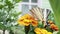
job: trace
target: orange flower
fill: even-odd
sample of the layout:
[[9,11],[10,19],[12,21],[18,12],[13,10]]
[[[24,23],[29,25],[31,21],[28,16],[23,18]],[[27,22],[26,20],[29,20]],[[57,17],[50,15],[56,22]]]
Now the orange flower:
[[19,24],[27,26],[31,24],[34,26],[37,26],[38,22],[37,24],[37,20],[36,20],[31,16],[28,14],[23,15],[19,20],[18,18],[18,24]]
[[52,22],[54,21],[48,20],[49,25],[50,23],[50,28],[53,30],[58,31],[58,27]]
[[37,21],[38,22],[37,20],[32,20],[31,24],[34,26],[37,26],[38,25]]
[[50,27],[52,30],[58,31],[58,27],[54,24],[51,24]]

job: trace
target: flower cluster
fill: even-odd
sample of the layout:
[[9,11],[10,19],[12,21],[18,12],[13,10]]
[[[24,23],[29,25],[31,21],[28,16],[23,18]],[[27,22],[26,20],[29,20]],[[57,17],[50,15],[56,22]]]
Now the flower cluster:
[[21,25],[23,25],[27,26],[31,24],[33,25],[31,26],[37,26],[38,25],[38,21],[31,16],[32,15],[26,14],[24,15],[19,19],[18,18],[18,23]]
[[50,24],[50,28],[53,30],[58,31],[58,27],[52,22],[54,21],[49,20],[48,23]]
[[47,30],[39,28],[35,28],[35,30],[33,30],[37,33],[35,34],[52,34],[52,33],[47,31]]
[[[35,26],[34,32],[37,34],[51,34],[53,33],[49,32],[45,29],[39,28],[35,28],[39,26],[37,26],[38,24],[38,20],[35,19],[35,18],[28,14],[24,14],[26,15],[21,16],[21,18],[19,18],[17,22],[18,22],[19,25],[29,26],[31,24],[33,26]],[[58,27],[52,22],[54,21],[48,20],[48,24],[50,24],[50,25],[49,29],[50,28],[53,30],[58,31]]]

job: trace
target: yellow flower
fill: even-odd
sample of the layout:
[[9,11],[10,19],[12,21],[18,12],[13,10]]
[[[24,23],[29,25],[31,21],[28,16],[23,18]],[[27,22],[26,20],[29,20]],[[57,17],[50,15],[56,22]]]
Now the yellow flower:
[[45,34],[47,34],[48,31],[44,29],[42,29],[42,33]]
[[18,18],[18,24],[24,25],[27,26],[31,24],[34,26],[37,26],[38,23],[37,20],[36,20],[31,16],[28,14],[23,15],[19,20]]
[[35,30],[34,30],[36,34],[52,34],[52,33],[47,31],[47,30],[39,28],[35,28]]
[[34,30],[36,34],[40,34],[41,33],[41,29],[39,28],[35,28],[35,30]]
[[26,24],[24,25],[27,26],[33,21],[26,19],[25,19],[22,21]]
[[51,32],[47,32],[47,34],[53,34]]
[[21,20],[18,20],[18,24],[22,25],[27,26],[30,24],[31,20],[25,19]]

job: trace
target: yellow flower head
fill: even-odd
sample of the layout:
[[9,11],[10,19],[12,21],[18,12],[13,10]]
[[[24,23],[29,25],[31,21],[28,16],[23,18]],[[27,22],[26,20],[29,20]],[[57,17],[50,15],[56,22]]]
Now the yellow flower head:
[[35,28],[35,30],[34,30],[36,34],[52,34],[52,33],[47,31],[47,30],[39,28]]
[[18,18],[18,24],[24,25],[27,26],[31,24],[34,26],[37,26],[37,20],[36,20],[31,16],[28,14],[23,15],[19,20]]
[[34,30],[36,34],[40,34],[41,33],[41,29],[39,28],[35,28],[35,30]]
[[53,34],[51,32],[47,32],[47,34]]

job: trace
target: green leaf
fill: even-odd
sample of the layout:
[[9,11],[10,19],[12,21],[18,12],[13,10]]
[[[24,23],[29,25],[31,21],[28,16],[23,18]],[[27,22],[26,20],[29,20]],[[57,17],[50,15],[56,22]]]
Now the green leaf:
[[13,7],[14,9],[13,3],[10,2],[12,1],[6,0],[5,1],[7,7],[8,5],[8,9],[11,10]]
[[21,1],[22,0],[13,0],[17,3]]
[[49,0],[50,3],[53,10],[56,23],[56,24],[59,28],[59,33],[57,34],[60,34],[60,0]]
[[53,30],[48,26],[47,25],[46,30],[53,33]]
[[4,6],[5,5],[0,5],[0,9],[2,9]]

